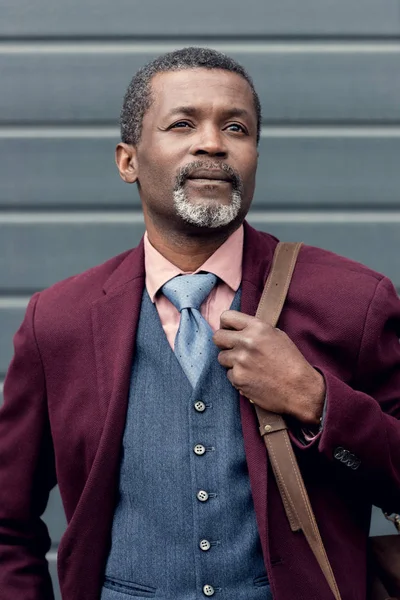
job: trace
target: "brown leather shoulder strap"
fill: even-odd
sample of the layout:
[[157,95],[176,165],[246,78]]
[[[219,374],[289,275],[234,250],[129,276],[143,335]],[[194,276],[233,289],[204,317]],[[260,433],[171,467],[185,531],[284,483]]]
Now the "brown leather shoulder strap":
[[[260,432],[263,437],[285,509],[292,531],[302,530],[313,553],[316,558],[334,596],[335,600],[341,600],[340,593],[320,535],[316,521],[288,434],[286,425],[282,416],[265,410],[255,405],[260,427]],[[279,243],[276,248],[272,266],[257,311],[256,316],[275,327],[277,323],[286,298],[298,255],[302,243]]]
[[257,308],[256,317],[270,324],[275,327],[277,323],[283,307],[287,295],[297,259],[302,243],[285,243],[279,242],[276,247],[273,259],[271,270],[266,282],[261,299]]

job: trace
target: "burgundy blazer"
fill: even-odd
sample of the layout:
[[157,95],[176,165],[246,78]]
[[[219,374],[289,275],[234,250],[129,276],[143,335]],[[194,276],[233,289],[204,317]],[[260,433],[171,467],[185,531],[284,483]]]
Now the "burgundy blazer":
[[[0,414],[0,600],[51,600],[52,594],[45,556],[50,544],[46,528],[40,518],[45,508],[50,489],[58,482],[68,524],[59,548],[58,568],[63,600],[98,600],[108,551],[116,496],[121,441],[125,422],[132,357],[145,277],[142,242],[138,247],[33,296],[29,304],[23,324],[15,336],[15,353],[4,386],[5,402]],[[292,439],[343,600],[366,600],[366,547],[372,502],[391,512],[400,507],[400,300],[388,279],[360,265],[320,249],[303,246],[280,324],[312,364],[321,370],[326,380],[328,404],[323,433],[307,447]],[[274,600],[332,600],[332,596],[302,533],[291,533],[258,430],[253,407],[245,398],[240,399],[244,440],[257,521]],[[246,224],[242,286],[242,311],[254,315],[269,270],[277,239],[255,230]]]

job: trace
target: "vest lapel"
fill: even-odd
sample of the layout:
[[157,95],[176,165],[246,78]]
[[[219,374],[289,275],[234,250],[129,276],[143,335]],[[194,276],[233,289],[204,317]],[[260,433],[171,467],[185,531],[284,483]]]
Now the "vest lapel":
[[[259,433],[256,415],[254,408],[248,400],[241,395],[240,400],[241,418],[246,456],[258,527],[265,561],[268,565],[267,534],[267,457],[265,445]],[[242,289],[241,312],[254,316],[272,263],[273,254],[277,241],[269,235],[260,233],[245,223],[245,230],[243,256]]]

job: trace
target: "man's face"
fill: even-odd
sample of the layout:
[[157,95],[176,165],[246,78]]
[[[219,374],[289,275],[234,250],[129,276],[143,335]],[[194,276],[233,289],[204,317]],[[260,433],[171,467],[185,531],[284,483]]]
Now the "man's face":
[[154,101],[144,116],[141,140],[135,149],[136,173],[145,214],[155,222],[179,229],[205,229],[226,227],[241,222],[248,211],[254,192],[257,161],[257,118],[251,88],[241,76],[222,70],[210,70],[201,68],[156,74],[152,81],[152,93]]

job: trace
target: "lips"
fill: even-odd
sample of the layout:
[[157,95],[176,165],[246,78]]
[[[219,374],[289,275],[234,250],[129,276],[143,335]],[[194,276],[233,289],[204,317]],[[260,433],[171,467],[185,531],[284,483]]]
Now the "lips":
[[222,181],[231,183],[232,179],[229,174],[222,170],[214,169],[198,169],[190,174],[188,177],[189,180],[205,180]]
[[233,191],[237,191],[241,193],[243,188],[243,184],[239,173],[232,167],[226,163],[217,161],[213,162],[197,160],[187,164],[179,169],[175,182],[175,190],[178,191],[186,184],[190,185],[190,181],[194,187],[198,188],[214,190],[217,186],[223,188],[229,185]]

